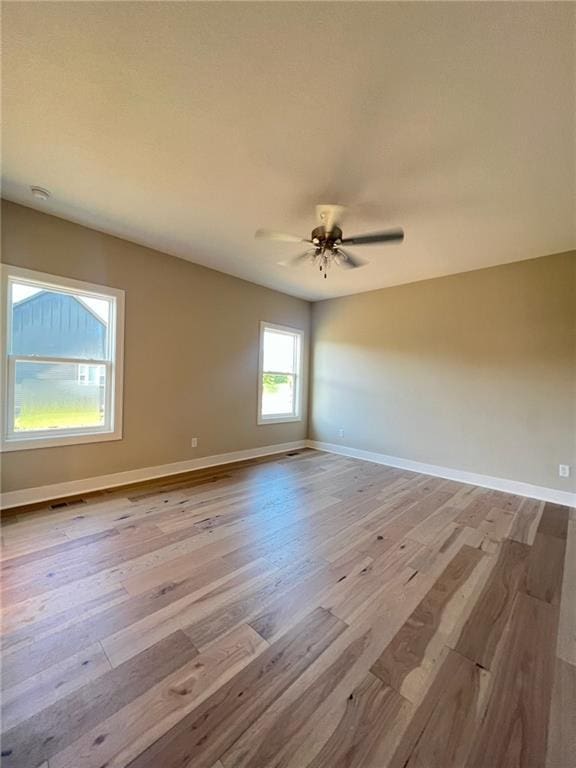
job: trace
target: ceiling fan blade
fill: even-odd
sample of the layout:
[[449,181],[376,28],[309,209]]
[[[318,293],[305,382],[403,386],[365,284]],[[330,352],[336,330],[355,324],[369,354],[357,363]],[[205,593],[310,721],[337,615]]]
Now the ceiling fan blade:
[[386,231],[350,237],[342,239],[343,244],[353,245],[376,244],[390,242],[402,242],[404,238],[404,232],[401,228],[397,228]]
[[299,266],[309,259],[315,254],[315,250],[308,250],[308,251],[293,257],[278,262],[279,265],[283,266],[294,267]]
[[336,264],[341,267],[347,269],[359,268],[368,264],[369,262],[339,247],[336,253],[337,259]]
[[262,239],[286,242],[311,242],[309,239],[303,238],[293,235],[282,233],[280,233],[265,229],[258,229],[255,234],[255,239]]

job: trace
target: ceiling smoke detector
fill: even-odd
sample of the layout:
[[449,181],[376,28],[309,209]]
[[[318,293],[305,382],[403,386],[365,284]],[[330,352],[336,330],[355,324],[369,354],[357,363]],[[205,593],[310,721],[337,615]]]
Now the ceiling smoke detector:
[[44,201],[49,199],[51,194],[50,191],[41,187],[32,185],[30,188],[32,195],[36,198]]

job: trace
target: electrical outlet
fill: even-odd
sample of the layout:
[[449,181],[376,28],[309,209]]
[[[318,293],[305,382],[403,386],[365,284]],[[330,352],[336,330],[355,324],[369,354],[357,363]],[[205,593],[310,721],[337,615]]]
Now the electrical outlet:
[[338,430],[338,436],[341,438],[345,437],[344,436],[344,428],[343,430],[342,428]]
[[559,467],[559,476],[564,478],[568,478],[570,475],[570,466],[568,465],[560,464]]
[[191,447],[194,448],[198,447],[198,439],[197,437],[193,437],[191,440]]

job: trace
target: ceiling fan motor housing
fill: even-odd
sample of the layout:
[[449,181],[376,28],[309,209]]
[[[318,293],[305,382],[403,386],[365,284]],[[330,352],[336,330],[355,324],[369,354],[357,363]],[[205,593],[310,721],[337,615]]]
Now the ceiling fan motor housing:
[[311,238],[314,245],[326,249],[332,250],[334,246],[338,245],[342,238],[342,231],[338,226],[334,226],[331,231],[327,234],[324,226],[319,226],[312,231]]

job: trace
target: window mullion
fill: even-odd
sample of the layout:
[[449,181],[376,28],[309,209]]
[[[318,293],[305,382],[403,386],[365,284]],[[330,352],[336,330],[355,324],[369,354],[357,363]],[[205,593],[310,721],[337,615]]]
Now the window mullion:
[[9,353],[7,357],[16,362],[37,362],[86,365],[106,365],[111,363],[113,361],[106,359],[91,359],[75,357],[64,357],[37,355],[15,354]]
[[294,373],[290,371],[279,371],[267,370],[263,370],[262,373],[266,375],[275,375],[286,376],[284,375],[292,376],[295,374]]

